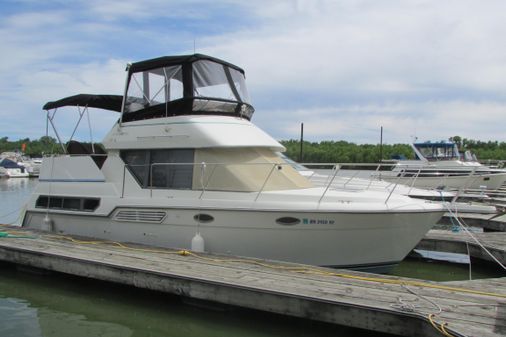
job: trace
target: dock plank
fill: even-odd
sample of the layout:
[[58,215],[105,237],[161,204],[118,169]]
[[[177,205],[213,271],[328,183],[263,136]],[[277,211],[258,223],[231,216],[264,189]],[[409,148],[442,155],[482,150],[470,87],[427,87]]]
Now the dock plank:
[[[421,240],[415,249],[444,252],[468,254],[468,248],[470,256],[487,261],[494,261],[476,242],[471,236],[464,232],[453,232],[441,230],[430,230],[426,236]],[[496,232],[490,233],[473,233],[480,243],[499,261],[506,266],[506,232]]]

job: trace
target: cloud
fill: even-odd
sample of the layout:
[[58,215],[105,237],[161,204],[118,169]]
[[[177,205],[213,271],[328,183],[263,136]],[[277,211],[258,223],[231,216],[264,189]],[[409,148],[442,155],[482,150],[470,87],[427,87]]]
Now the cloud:
[[[124,66],[126,62],[173,54],[192,53],[195,39],[198,52],[207,53],[244,67],[256,112],[253,121],[279,139],[297,138],[301,122],[305,123],[308,137],[315,139],[341,139],[359,142],[377,142],[380,125],[385,127],[385,139],[390,142],[407,142],[412,134],[429,139],[441,139],[457,134],[467,138],[506,140],[498,124],[506,111],[506,44],[501,40],[506,34],[506,24],[503,18],[506,2],[497,0],[480,3],[469,0],[358,1],[292,0],[246,2],[237,0],[212,1],[192,0],[187,2],[152,0],[141,2],[132,0],[112,1],[66,1],[49,1],[42,3],[28,1],[13,5],[0,12],[0,37],[3,52],[0,56],[0,97],[4,108],[0,125],[13,138],[36,134],[45,128],[44,120],[37,122],[30,119],[44,102],[81,92],[110,93],[121,94],[124,83]],[[20,117],[26,120],[26,128],[18,127]],[[106,132],[104,127],[96,136],[100,137]],[[100,126],[105,124],[98,116]]]
[[469,101],[453,100],[455,101],[397,102],[388,102],[383,104],[347,105],[311,109],[266,111],[266,115],[282,117],[273,122],[271,118],[263,116],[255,116],[256,120],[272,133],[276,128],[281,139],[298,139],[300,132],[300,123],[304,123],[305,139],[313,141],[342,139],[358,143],[379,142],[380,127],[384,128],[384,143],[408,143],[415,136],[420,139],[436,141],[446,139],[452,136],[459,135],[469,139],[498,140],[504,140],[503,126],[499,121],[506,116],[506,104],[500,102],[486,101],[475,102]]

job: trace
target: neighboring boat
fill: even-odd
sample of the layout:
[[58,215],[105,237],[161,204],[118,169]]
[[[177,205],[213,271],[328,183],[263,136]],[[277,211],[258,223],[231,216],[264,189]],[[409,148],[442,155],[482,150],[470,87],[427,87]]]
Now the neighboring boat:
[[7,158],[5,158],[0,161],[0,176],[3,176],[9,178],[24,178],[29,177],[29,174],[25,167]]
[[[326,164],[322,163],[314,164],[301,164],[294,161],[282,154],[278,153],[280,157],[294,168],[302,175],[308,178],[313,185],[318,186],[329,186],[333,188],[351,190],[373,190],[394,193],[420,199],[429,200],[442,203],[444,207],[458,213],[469,212],[485,214],[496,214],[498,211],[496,207],[485,203],[491,198],[484,194],[468,194],[432,189],[426,189],[390,182],[377,180],[372,177],[370,171],[362,170],[336,169],[341,164]],[[345,164],[345,166],[361,166],[361,164]],[[313,166],[319,167],[317,169],[309,169]],[[371,166],[371,164],[363,164],[363,166]],[[333,167],[330,169],[326,169],[321,167]]]
[[347,267],[385,271],[403,259],[444,213],[442,205],[382,191],[334,189],[315,187],[287,163],[283,162],[275,153],[285,151],[284,147],[250,122],[254,110],[249,101],[243,69],[210,56],[196,55],[163,57],[127,65],[126,95],[78,95],[47,103],[48,118],[55,118],[51,110],[66,106],[79,106],[81,115],[91,107],[121,112],[121,116],[103,141],[104,149],[95,146],[87,147],[73,141],[62,147],[69,152],[64,156],[44,158],[38,185],[27,205],[22,225],[26,227],[97,238],[159,246],[328,266]]
[[453,190],[466,189],[472,189],[495,190],[501,187],[506,181],[506,170],[495,169],[485,166],[474,160],[464,160],[460,153],[456,144],[452,142],[443,141],[441,142],[425,142],[411,144],[417,158],[414,160],[399,160],[394,167],[392,171],[384,171],[380,172],[375,176],[382,180],[396,182],[412,186],[424,188],[447,189]]
[[29,158],[23,157],[23,158],[22,162],[19,162],[19,164],[25,166],[26,169],[29,174],[30,177],[38,177],[40,173],[40,169],[42,164],[42,158]]
[[[5,159],[5,158],[17,163],[18,166],[23,166],[30,177],[38,177],[40,169],[42,162],[42,158],[30,158],[26,156],[21,152],[4,152],[0,154],[0,158]],[[23,173],[22,177],[25,177],[24,172]],[[0,173],[1,175],[1,168]]]

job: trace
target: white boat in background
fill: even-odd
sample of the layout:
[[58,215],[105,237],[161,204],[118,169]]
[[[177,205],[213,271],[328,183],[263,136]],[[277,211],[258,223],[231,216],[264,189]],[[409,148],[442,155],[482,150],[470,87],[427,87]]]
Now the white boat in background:
[[460,154],[456,144],[452,142],[441,141],[443,142],[425,142],[411,144],[416,156],[416,160],[398,160],[392,171],[381,171],[375,176],[379,179],[392,182],[396,182],[412,186],[432,189],[453,190],[472,189],[495,190],[501,187],[506,181],[506,170],[495,169],[485,166],[474,160],[466,161]]
[[26,227],[97,238],[151,245],[319,265],[385,271],[403,259],[445,212],[443,207],[435,203],[377,190],[357,190],[320,187],[314,185],[276,155],[285,148],[249,121],[255,111],[249,102],[243,69],[207,55],[194,55],[163,57],[127,65],[127,83],[124,96],[104,95],[78,95],[47,103],[44,107],[53,122],[57,108],[78,105],[81,116],[93,107],[121,112],[121,116],[103,141],[104,149],[94,146],[87,148],[74,141],[62,146],[67,153],[61,156],[44,158],[37,187],[27,205],[22,225]]
[[25,178],[29,177],[29,174],[25,167],[7,158],[5,158],[0,160],[0,177],[15,178]]
[[[378,171],[382,164],[344,164],[332,163],[328,164],[322,163],[307,163],[301,164],[294,161],[282,154],[278,154],[284,161],[288,163],[302,175],[309,179],[316,186],[328,186],[335,189],[358,190],[373,190],[394,193],[420,199],[429,200],[442,203],[445,208],[458,213],[466,213],[495,214],[499,211],[495,206],[487,204],[488,195],[484,194],[467,194],[441,190],[419,188],[398,183],[376,180],[371,174],[371,170],[360,170],[338,169],[341,166],[370,167],[377,166]],[[316,169],[310,169],[313,167],[319,167]]]
[[42,158],[29,158],[23,157],[21,162],[19,162],[19,164],[25,166],[27,171],[28,172],[30,177],[38,177],[40,173],[40,169],[42,165]]
[[[9,151],[11,152],[4,152],[0,154],[0,161],[3,159],[7,159],[11,161],[16,163],[21,169],[21,175],[18,177],[38,177],[40,169],[42,162],[42,158],[30,158],[24,155],[23,153],[19,152]],[[2,173],[2,169],[0,169],[0,176]],[[29,175],[25,175],[26,172]]]

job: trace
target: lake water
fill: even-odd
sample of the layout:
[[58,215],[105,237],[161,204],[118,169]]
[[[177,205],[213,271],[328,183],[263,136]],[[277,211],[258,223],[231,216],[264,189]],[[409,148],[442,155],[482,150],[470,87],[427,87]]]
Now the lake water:
[[[186,304],[178,297],[165,294],[59,274],[44,274],[29,272],[8,264],[0,264],[0,337],[55,337],[80,336],[95,337],[162,336],[209,337],[288,336],[294,337],[333,336],[386,337],[386,335],[349,328],[228,307],[201,308]],[[468,266],[464,264],[452,264],[433,261],[410,259],[400,264],[393,273],[397,275],[442,281],[447,280],[463,280],[468,278]],[[0,223],[6,224],[17,223],[19,213],[37,183],[36,179],[0,179]],[[473,278],[504,276],[498,271],[473,266]]]

